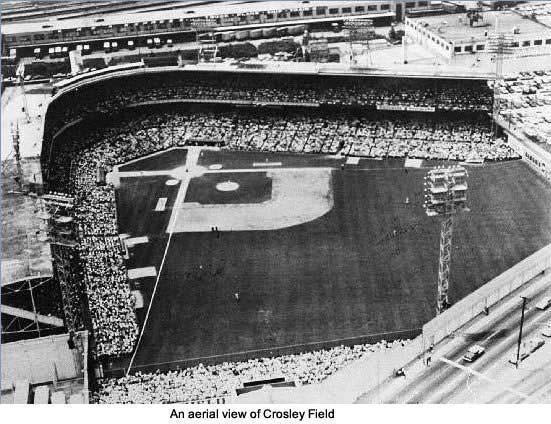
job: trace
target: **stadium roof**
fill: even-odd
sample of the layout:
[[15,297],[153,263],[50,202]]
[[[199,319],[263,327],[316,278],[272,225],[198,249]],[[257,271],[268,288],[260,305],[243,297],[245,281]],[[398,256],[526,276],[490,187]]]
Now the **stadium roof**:
[[176,67],[172,66],[164,67],[144,68],[133,64],[119,65],[79,75],[54,84],[59,91],[53,97],[61,96],[64,92],[86,85],[101,81],[124,76],[141,75],[149,73],[153,74],[165,72],[197,72],[230,73],[271,74],[340,76],[363,77],[388,77],[428,79],[432,78],[441,79],[486,80],[491,79],[495,75],[468,68],[458,68],[444,67],[440,69],[436,69],[432,66],[409,65],[397,66],[392,69],[364,68],[351,68],[347,65],[340,63],[319,64],[311,62],[304,62],[298,63],[288,62],[260,63],[258,68],[240,68],[228,63],[186,65],[185,67]]
[[527,37],[551,35],[551,29],[545,25],[525,18],[513,11],[490,11],[486,12],[481,12],[483,19],[483,23],[473,27],[470,27],[468,18],[465,13],[434,16],[429,16],[410,19],[416,23],[424,23],[426,29],[446,40],[458,43],[472,41],[473,38],[477,40],[486,38],[485,34],[486,32],[490,35],[498,31],[503,33],[512,35],[515,28],[519,29],[519,34],[515,34],[515,38],[527,36]]

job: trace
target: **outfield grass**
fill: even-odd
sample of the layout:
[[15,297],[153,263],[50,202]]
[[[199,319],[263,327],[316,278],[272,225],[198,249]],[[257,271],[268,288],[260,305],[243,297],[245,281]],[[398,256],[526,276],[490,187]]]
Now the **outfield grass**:
[[[334,208],[326,215],[312,222],[277,231],[225,232],[218,238],[215,233],[180,233],[173,236],[143,339],[136,357],[136,366],[230,353],[350,338],[387,332],[392,333],[418,329],[435,314],[439,231],[439,220],[426,217],[422,207],[422,188],[425,169],[404,169],[398,161],[393,168],[383,161],[362,161],[360,167],[350,166],[342,170],[338,161],[327,159],[324,166],[333,166]],[[451,301],[455,302],[551,241],[551,188],[522,161],[469,167],[469,204],[471,212],[460,215],[455,222],[452,261]],[[169,197],[170,208],[178,189],[164,185],[165,177],[148,177],[142,185],[137,179],[123,179],[118,195],[121,231],[135,236],[150,235],[150,243],[134,247],[128,267],[159,266],[168,236],[165,231],[170,212],[157,215],[152,210],[158,197]],[[202,157],[203,164],[222,163],[225,169],[242,167],[253,160],[274,160],[270,154],[220,153],[210,152]],[[308,164],[308,158],[319,164],[320,156],[299,155],[288,162],[295,166]],[[139,282],[148,302],[155,280],[151,278]],[[200,185],[207,187],[210,183],[207,175]],[[237,291],[241,294],[238,304],[232,296]],[[249,189],[261,190],[261,185]]]

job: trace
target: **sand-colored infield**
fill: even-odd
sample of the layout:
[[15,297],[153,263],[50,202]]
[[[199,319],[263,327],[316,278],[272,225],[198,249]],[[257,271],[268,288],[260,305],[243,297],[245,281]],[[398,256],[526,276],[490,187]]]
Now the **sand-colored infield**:
[[[332,168],[281,168],[281,163],[266,162],[262,164],[268,178],[272,178],[272,191],[270,200],[259,203],[229,204],[203,204],[184,201],[191,179],[200,178],[207,173],[243,173],[258,172],[258,168],[244,169],[222,169],[222,164],[214,164],[206,168],[198,165],[199,156],[204,147],[187,147],[186,164],[169,170],[127,171],[120,171],[117,165],[108,175],[109,182],[119,187],[121,178],[131,178],[164,175],[170,178],[164,183],[169,186],[181,183],[166,232],[210,232],[214,226],[223,231],[276,230],[306,223],[321,217],[332,209],[333,205]],[[223,192],[231,192],[239,189],[239,184],[229,179],[216,184],[216,189]],[[147,156],[151,157],[159,153]]]
[[261,203],[251,204],[223,204],[207,205],[196,203],[182,202],[181,195],[177,205],[172,213],[171,222],[168,227],[175,232],[208,232],[213,227],[217,227],[222,231],[272,230],[290,227],[311,221],[324,215],[332,209],[333,203],[331,172],[330,168],[304,168],[302,169],[280,169],[267,171],[267,176],[272,179],[272,194],[271,199]]

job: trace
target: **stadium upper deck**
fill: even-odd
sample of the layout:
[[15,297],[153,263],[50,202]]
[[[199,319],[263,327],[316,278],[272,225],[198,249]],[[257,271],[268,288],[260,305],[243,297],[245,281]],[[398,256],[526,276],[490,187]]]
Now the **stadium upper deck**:
[[202,21],[217,28],[242,27],[269,24],[278,25],[306,20],[311,22],[336,20],[348,17],[368,17],[377,22],[386,23],[393,18],[401,20],[406,10],[430,8],[430,1],[413,1],[409,2],[399,1],[384,0],[380,1],[353,1],[343,2],[321,1],[314,4],[307,2],[255,2],[240,4],[225,3],[213,5],[196,5],[178,9],[153,11],[145,13],[121,13],[106,15],[102,17],[83,17],[43,22],[26,22],[6,23],[2,25],[2,50],[39,45],[50,45],[117,38],[127,39],[155,34],[171,34],[193,31],[193,26]]
[[233,73],[230,79],[221,72],[206,72],[200,69],[194,71],[169,68],[131,70],[114,74],[111,78],[104,76],[62,88],[50,101],[45,117],[42,156],[45,161],[52,155],[49,146],[52,137],[66,125],[88,115],[113,111],[137,104],[183,102],[230,103],[253,106],[273,106],[362,108],[368,110],[423,111],[427,112],[452,111],[487,112],[491,108],[492,94],[484,80],[416,78],[398,78],[394,76],[366,77],[351,75],[270,72]]

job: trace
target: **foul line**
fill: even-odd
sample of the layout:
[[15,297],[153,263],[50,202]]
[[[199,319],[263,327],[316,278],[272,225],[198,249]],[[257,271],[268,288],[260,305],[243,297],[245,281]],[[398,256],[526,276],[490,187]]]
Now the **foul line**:
[[[144,321],[140,333],[138,340],[126,372],[126,376],[128,376],[132,367],[140,345],[148,320],[154,298],[156,293],[170,244],[174,231],[174,227],[177,221],[178,214],[182,208],[179,207],[181,197],[184,197],[190,182],[190,177],[184,177],[182,180],[180,189],[174,203],[173,208],[177,210],[171,214],[171,221],[169,222],[168,231],[169,234],[155,283]],[[188,155],[188,159],[194,156]]]

